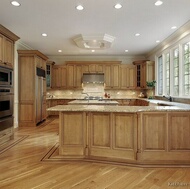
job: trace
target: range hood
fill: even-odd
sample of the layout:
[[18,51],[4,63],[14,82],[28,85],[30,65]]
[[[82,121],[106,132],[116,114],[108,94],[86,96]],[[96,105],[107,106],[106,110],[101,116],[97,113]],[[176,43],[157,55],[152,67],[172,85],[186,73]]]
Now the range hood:
[[104,73],[83,73],[82,82],[85,83],[104,83]]

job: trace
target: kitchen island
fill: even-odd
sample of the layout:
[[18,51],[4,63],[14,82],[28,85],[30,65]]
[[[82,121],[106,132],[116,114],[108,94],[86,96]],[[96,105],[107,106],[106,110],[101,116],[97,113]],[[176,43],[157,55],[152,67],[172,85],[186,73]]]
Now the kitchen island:
[[185,107],[171,106],[119,106],[89,105],[60,105],[49,108],[48,111],[59,111],[59,155],[66,159],[77,159],[95,161],[102,161],[120,163],[138,165],[142,166],[153,165],[190,165],[190,110],[189,106]]

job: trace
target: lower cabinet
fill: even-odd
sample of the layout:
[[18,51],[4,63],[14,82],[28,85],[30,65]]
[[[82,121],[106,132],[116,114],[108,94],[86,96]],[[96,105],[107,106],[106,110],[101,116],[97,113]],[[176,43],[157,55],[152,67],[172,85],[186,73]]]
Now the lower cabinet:
[[139,132],[138,139],[138,160],[141,162],[153,162],[159,164],[164,164],[171,163],[169,164],[182,163],[189,163],[190,157],[190,116],[189,112],[168,112],[170,113],[162,112],[148,112],[139,114],[139,118],[138,131]]
[[117,159],[124,161],[127,160],[136,160],[137,144],[137,133],[136,114],[109,113],[89,112],[91,113],[81,112],[65,112],[60,114],[60,144],[59,151],[60,155],[69,156],[79,156],[88,158],[93,159],[100,158],[102,159],[109,158],[110,160],[117,161]]
[[138,165],[183,165],[190,165],[190,116],[189,112],[169,112],[165,111],[159,112],[132,112],[134,113],[126,112],[106,112],[69,112],[65,111],[60,113],[60,130],[59,155],[64,158],[98,160],[123,163],[130,163]]
[[91,157],[95,156],[96,157],[115,159],[129,160],[133,160],[136,158],[135,153],[137,150],[137,146],[136,142],[137,134],[135,119],[135,114],[110,113],[91,113],[89,119],[89,154],[87,154]]

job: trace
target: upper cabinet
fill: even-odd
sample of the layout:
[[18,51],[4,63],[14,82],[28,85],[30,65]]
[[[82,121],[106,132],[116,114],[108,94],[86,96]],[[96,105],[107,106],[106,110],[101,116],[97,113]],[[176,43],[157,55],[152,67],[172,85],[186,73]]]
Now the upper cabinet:
[[119,62],[118,64],[114,63],[116,64],[108,64],[106,65],[105,63],[105,83],[106,89],[119,89],[120,87],[120,66]]
[[150,82],[154,80],[155,78],[154,71],[155,73],[154,68],[154,61],[145,60],[142,60],[138,61],[134,61],[133,63],[136,67],[136,88],[147,88],[146,82],[148,81]]
[[52,68],[55,63],[56,62],[51,61],[47,61],[46,66],[46,86],[48,89],[52,88],[52,76],[53,76],[52,72]]
[[0,64],[1,66],[13,68],[14,66],[14,42],[18,40],[20,38],[14,34],[10,31],[1,25],[0,26]]
[[101,63],[88,63],[90,64],[83,65],[83,71],[82,69],[83,73],[103,73],[104,71],[104,65]]
[[67,70],[66,66],[62,66],[54,65],[52,67],[52,88],[60,88],[65,89],[67,85],[66,80],[67,82],[66,78],[67,78],[66,72],[67,74]]
[[131,65],[121,65],[120,70],[120,88],[123,89],[135,89],[136,85],[136,66],[129,64]]
[[67,64],[67,88],[80,88],[78,89],[82,88],[82,65],[78,64],[80,65],[71,64]]

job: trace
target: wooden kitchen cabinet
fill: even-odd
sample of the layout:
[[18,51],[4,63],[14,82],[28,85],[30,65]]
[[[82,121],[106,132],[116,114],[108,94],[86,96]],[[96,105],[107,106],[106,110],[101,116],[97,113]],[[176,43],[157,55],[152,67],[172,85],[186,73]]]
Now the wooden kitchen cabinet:
[[121,65],[120,70],[120,88],[123,89],[135,89],[136,83],[136,66],[132,65]]
[[82,72],[85,73],[103,73],[104,71],[104,67],[103,63],[96,63],[98,64],[92,63],[88,63],[90,64],[84,64],[82,67]]
[[[53,84],[52,79],[53,76],[52,72],[52,68],[55,63],[56,62],[51,61],[47,61],[46,66],[46,85],[47,89],[53,88],[52,87],[52,82]],[[56,83],[55,84],[56,86]]]
[[[42,112],[40,120],[44,120],[46,117],[46,78],[44,77],[37,77],[37,65],[39,65],[39,57],[45,61],[47,61],[48,57],[47,57],[40,52],[36,50],[18,50],[19,60],[19,64],[18,62],[19,67],[18,71],[19,75],[19,126],[36,126],[39,120],[39,116],[36,111]],[[40,88],[43,88],[43,93],[40,92]],[[45,72],[47,71],[42,69],[41,68],[41,72],[43,70]],[[38,109],[39,105],[41,107],[40,110]],[[37,103],[37,100],[39,100],[39,103]]]
[[154,71],[155,73],[154,66],[154,61],[142,60],[138,61],[134,61],[133,63],[136,67],[136,88],[147,88],[147,84],[146,83],[147,81],[151,82],[151,81],[155,80],[155,76]]
[[52,88],[55,89],[65,89],[67,86],[67,68],[66,66],[58,65],[54,65],[52,68]]
[[106,89],[119,89],[120,87],[120,64],[107,64],[109,65],[105,65],[105,83]]
[[68,64],[67,67],[67,88],[71,89],[76,88],[81,89],[82,87],[82,65],[80,65]]
[[14,43],[20,38],[14,34],[10,31],[1,25],[0,26],[0,64],[1,66],[13,68],[14,66]]
[[70,157],[87,158],[91,159],[96,158],[105,158],[111,160],[120,160],[124,161],[131,160],[135,160],[136,158],[135,152],[137,151],[137,128],[136,115],[128,113],[114,113],[92,112],[60,112],[60,140],[59,155],[62,155],[66,157]]

